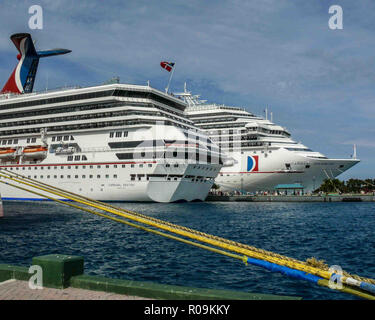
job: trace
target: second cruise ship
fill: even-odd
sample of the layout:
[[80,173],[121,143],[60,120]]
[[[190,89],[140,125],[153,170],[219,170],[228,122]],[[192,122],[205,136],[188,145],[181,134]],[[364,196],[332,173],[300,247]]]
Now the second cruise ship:
[[215,181],[223,191],[240,191],[245,192],[268,191],[272,192],[286,184],[293,186],[306,192],[310,192],[317,189],[325,179],[333,179],[359,162],[355,157],[351,159],[330,159],[319,152],[314,151],[304,145],[293,140],[289,131],[267,119],[256,116],[242,108],[207,103],[199,99],[199,95],[193,95],[186,90],[186,85],[183,93],[176,93],[176,95],[184,99],[189,105],[186,111],[187,116],[213,140],[230,159],[225,164]]

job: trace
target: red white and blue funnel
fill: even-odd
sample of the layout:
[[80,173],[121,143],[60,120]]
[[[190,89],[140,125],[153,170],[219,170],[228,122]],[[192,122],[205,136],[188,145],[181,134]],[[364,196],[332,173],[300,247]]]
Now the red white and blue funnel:
[[26,33],[20,33],[18,34],[13,34],[10,38],[19,52],[17,58],[19,61],[17,65],[1,92],[2,93],[14,93],[18,94],[25,93],[31,93],[33,89],[35,79],[39,61],[40,58],[56,55],[65,54],[71,52],[71,50],[63,49],[55,49],[44,51],[36,51],[30,34]]

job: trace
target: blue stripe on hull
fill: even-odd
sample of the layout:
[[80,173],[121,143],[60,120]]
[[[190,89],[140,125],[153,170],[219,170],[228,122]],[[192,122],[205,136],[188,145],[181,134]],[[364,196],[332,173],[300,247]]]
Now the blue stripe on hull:
[[[43,198],[16,198],[6,197],[2,197],[2,200],[5,201],[23,201],[52,201],[54,200]],[[73,200],[65,199],[59,199],[57,200],[64,201],[71,201]]]

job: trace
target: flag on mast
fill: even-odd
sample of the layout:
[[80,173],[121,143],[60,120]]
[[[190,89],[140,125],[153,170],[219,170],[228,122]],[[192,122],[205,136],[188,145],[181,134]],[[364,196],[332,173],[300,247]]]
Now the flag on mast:
[[176,63],[172,62],[162,61],[160,64],[162,68],[166,69],[169,72],[171,72],[175,64]]
[[173,62],[162,61],[160,64],[162,68],[166,69],[169,72],[171,72],[171,75],[170,75],[167,87],[165,88],[165,92],[168,93],[169,88],[171,80],[172,79],[175,68],[175,63]]

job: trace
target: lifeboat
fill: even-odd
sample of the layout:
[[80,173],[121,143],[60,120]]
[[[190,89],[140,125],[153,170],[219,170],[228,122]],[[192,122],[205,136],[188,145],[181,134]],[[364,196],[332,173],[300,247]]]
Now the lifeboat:
[[44,159],[47,155],[48,148],[47,147],[39,146],[28,146],[30,147],[25,147],[23,151],[23,158],[34,159]]
[[0,148],[0,159],[3,160],[13,159],[16,151],[16,149],[12,148]]

